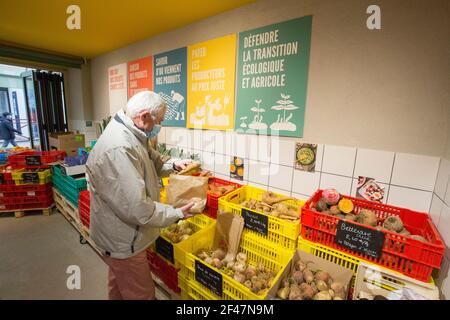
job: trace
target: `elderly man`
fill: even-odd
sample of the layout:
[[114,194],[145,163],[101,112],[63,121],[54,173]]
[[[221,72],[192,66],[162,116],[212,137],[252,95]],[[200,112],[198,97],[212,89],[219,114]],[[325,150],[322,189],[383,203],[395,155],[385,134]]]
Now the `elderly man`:
[[189,217],[189,211],[193,203],[177,209],[159,202],[159,182],[158,173],[168,169],[167,165],[176,170],[182,170],[190,161],[182,160],[165,164],[161,161],[160,154],[149,146],[148,139],[156,136],[162,127],[158,124],[164,119],[166,106],[162,99],[155,92],[145,91],[132,96],[125,108],[115,115],[97,142],[91,153],[87,162],[87,173],[91,195],[91,218],[90,231],[92,240],[103,252],[105,261],[109,267],[108,286],[110,299],[155,299],[155,291],[146,257],[146,249],[159,235],[160,228],[165,227],[181,219]]

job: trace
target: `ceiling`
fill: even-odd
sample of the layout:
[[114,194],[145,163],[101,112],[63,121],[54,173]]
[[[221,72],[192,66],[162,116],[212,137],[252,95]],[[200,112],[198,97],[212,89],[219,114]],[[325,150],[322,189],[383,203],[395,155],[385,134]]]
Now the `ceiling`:
[[[255,0],[128,0],[49,0],[42,1],[29,0],[0,0],[0,42],[17,44],[23,46],[88,58],[92,58],[107,52],[127,45],[183,26],[255,1]],[[81,16],[81,30],[67,30],[66,21],[69,16],[66,12],[67,7],[72,4],[80,6]]]

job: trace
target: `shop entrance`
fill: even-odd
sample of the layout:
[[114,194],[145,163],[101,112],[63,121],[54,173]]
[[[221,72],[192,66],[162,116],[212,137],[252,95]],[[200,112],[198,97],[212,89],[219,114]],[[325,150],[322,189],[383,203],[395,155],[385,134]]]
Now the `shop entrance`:
[[[48,134],[52,132],[63,131],[68,131],[67,116],[64,94],[64,79],[62,73],[1,64],[0,65],[0,117],[6,112],[11,114],[12,118],[12,126],[16,130],[15,137],[15,143],[19,146],[33,148],[39,150],[49,150]],[[0,138],[0,149],[2,147],[4,140]],[[7,148],[11,148],[13,144],[9,143]]]

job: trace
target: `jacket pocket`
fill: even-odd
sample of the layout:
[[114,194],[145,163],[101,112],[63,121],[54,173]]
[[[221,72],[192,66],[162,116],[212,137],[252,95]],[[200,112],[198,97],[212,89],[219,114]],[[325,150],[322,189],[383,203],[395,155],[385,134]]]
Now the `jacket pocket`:
[[139,226],[136,226],[135,229],[134,234],[131,245],[131,253],[134,253],[135,249],[135,245],[139,232]]

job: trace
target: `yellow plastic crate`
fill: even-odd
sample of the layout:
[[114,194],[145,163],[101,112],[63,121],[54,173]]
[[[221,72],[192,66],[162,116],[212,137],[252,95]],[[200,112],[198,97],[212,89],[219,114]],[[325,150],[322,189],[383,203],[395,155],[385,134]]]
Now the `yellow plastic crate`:
[[[176,268],[180,268],[180,264],[184,263],[185,259],[185,248],[183,244],[196,234],[198,231],[203,229],[214,222],[215,220],[203,214],[197,214],[192,217],[186,220],[190,227],[194,232],[192,236],[188,239],[175,244],[172,243],[168,238],[161,235],[161,237],[172,244],[174,249],[174,263],[172,263],[160,255],[159,256],[164,259],[167,263]],[[155,252],[156,252],[154,243],[149,247]]]
[[178,285],[181,290],[180,295],[181,300],[192,300],[188,292],[188,281],[183,276],[178,273]]
[[[195,299],[247,300],[261,300],[266,299],[269,289],[262,295],[257,295],[243,285],[214,267],[208,266],[217,272],[222,274],[223,281],[222,286],[222,297],[217,296],[207,288],[195,280],[195,261],[202,261],[194,255],[198,250],[203,248],[212,249],[215,232],[215,224],[212,224],[189,239],[184,244],[187,252],[186,257],[185,264],[181,265],[179,273],[188,280],[188,294]],[[278,273],[273,281],[274,285],[282,273],[293,256],[293,251],[284,248],[280,248],[276,245],[250,232],[246,231],[242,235],[239,251],[246,253],[249,264],[256,266],[259,261],[263,263],[266,269],[275,271]]]
[[337,250],[315,243],[309,241],[299,237],[298,240],[298,249],[311,254],[338,265],[350,270],[356,275],[361,259],[354,257]]
[[46,169],[37,171],[28,171],[25,169],[19,169],[14,171],[11,175],[16,185],[21,185],[25,184],[23,178],[23,174],[26,173],[37,173],[39,178],[39,183],[37,184],[45,184],[51,182],[52,177],[50,169]]
[[[277,244],[281,247],[286,248],[291,250],[295,250],[297,245],[297,240],[301,230],[300,219],[294,222],[290,222],[273,216],[268,215],[268,233],[267,237],[254,231],[254,233],[259,236]],[[252,199],[261,201],[263,193],[267,191],[265,190],[246,185],[220,198],[219,199],[219,210],[239,215],[242,215],[242,209],[246,207],[240,205],[243,201]],[[287,203],[298,207],[300,218],[300,211],[305,202],[301,200],[288,200]],[[279,196],[285,196],[280,194],[274,193]]]

